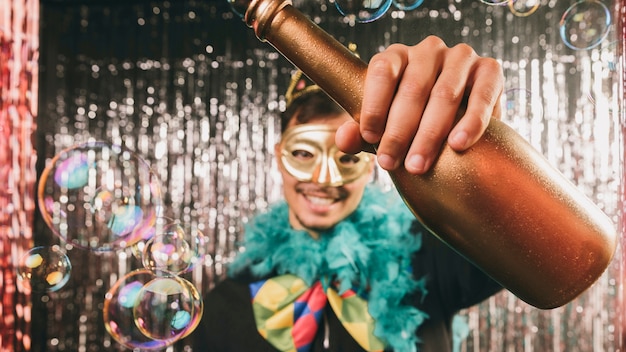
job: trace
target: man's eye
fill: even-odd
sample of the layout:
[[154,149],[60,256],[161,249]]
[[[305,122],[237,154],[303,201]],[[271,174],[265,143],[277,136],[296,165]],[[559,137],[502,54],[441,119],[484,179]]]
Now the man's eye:
[[358,156],[349,154],[344,154],[339,158],[339,162],[344,165],[352,165],[357,163],[361,160],[360,159]]
[[307,151],[303,150],[295,150],[291,153],[294,158],[306,160],[313,158],[313,154]]

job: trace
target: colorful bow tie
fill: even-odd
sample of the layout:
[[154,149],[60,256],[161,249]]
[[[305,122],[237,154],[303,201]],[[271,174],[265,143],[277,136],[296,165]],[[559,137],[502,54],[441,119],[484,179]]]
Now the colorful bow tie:
[[383,351],[384,343],[373,334],[375,322],[368,312],[367,302],[350,289],[341,295],[329,285],[325,287],[318,281],[310,287],[301,279],[294,275],[288,274],[250,284],[253,310],[258,331],[271,344],[280,351],[299,352],[305,352],[309,351],[322,317],[323,308],[328,302],[342,324],[359,345],[367,351]]

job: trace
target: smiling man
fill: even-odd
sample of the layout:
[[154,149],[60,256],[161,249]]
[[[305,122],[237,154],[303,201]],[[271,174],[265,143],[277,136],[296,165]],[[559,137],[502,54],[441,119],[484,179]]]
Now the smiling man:
[[[354,155],[341,152],[335,144],[335,133],[338,127],[352,118],[344,111],[322,94],[317,92],[301,99],[308,99],[307,104],[311,108],[304,109],[300,108],[286,124],[282,140],[275,148],[275,152],[279,159],[279,169],[282,176],[284,196],[289,206],[289,223],[296,229],[307,229],[316,237],[315,231],[327,230],[345,218],[355,210],[361,200],[366,185],[374,169],[374,157],[364,152]],[[285,115],[289,116],[291,111],[287,111]],[[289,106],[303,106],[298,104]]]
[[[452,351],[453,337],[462,330],[453,330],[453,318],[459,310],[480,302],[502,288],[496,283],[425,230],[410,212],[395,192],[384,192],[371,183],[376,156],[363,152],[347,154],[338,147],[338,140],[350,149],[362,142],[349,115],[316,86],[297,73],[286,95],[288,106],[282,117],[282,138],[274,148],[283,182],[284,200],[255,217],[246,228],[244,249],[230,266],[228,278],[217,285],[205,298],[205,308],[202,322],[194,333],[194,351],[240,352],[245,351]],[[393,64],[393,69],[368,71],[366,86],[376,86],[377,80],[399,87],[413,66],[422,63],[418,58],[434,52],[455,62],[452,68],[438,67],[421,77],[432,84],[420,87],[428,92],[444,80],[455,76],[465,87],[478,87],[488,81],[501,86],[500,73],[490,62],[478,57],[453,55],[456,51],[431,38],[421,45],[412,47],[398,46],[377,56],[374,61]],[[381,95],[370,89],[364,98],[376,100],[385,107],[384,119],[391,110],[406,111],[407,96],[424,96],[423,92],[404,93],[400,99],[389,93],[389,101],[381,101]],[[421,148],[417,131],[413,131],[414,137],[401,143],[400,160],[416,150],[437,150],[431,144]],[[379,148],[384,150],[387,165],[396,165],[397,151],[391,149],[383,131]],[[427,123],[450,133],[452,116],[442,114]],[[472,133],[464,133],[461,143],[467,148],[483,131],[479,129]],[[365,112],[361,116],[362,126],[374,126],[378,115]],[[490,67],[481,78],[455,75],[461,66],[467,74],[481,70]],[[403,130],[403,121],[390,117],[386,127],[390,130]],[[496,108],[486,103],[483,114],[491,114]],[[490,98],[496,105],[499,89],[493,89]],[[464,126],[480,125],[480,121],[466,122]],[[443,136],[429,142],[441,145]],[[419,118],[425,121],[435,118],[425,114]],[[472,106],[468,110],[478,111],[482,107]],[[480,115],[468,119],[483,119]],[[420,166],[415,173],[425,171]]]

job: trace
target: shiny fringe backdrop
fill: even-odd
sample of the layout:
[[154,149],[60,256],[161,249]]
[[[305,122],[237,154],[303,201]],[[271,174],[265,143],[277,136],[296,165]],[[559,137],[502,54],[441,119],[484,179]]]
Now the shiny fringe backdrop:
[[31,347],[30,331],[31,315],[31,294],[24,292],[17,292],[16,267],[20,257],[33,246],[33,224],[35,212],[35,200],[34,187],[36,180],[36,156],[31,137],[35,130],[35,117],[37,113],[38,89],[39,0],[0,0],[0,347],[0,351],[27,350]]
[[[124,145],[146,160],[162,184],[165,215],[180,220],[184,227],[208,236],[202,263],[185,275],[203,294],[223,275],[230,259],[237,252],[243,223],[254,213],[282,196],[272,154],[278,131],[277,116],[284,107],[284,93],[293,67],[269,46],[259,42],[223,1],[153,1],[41,0],[41,20],[37,24],[38,3],[22,0],[0,2],[2,120],[0,179],[1,298],[0,347],[3,351],[109,351],[124,350],[104,329],[102,311],[105,292],[121,277],[141,264],[130,248],[107,253],[76,249],[57,239],[34,210],[34,156],[30,135],[39,102],[36,148],[37,175],[62,149],[95,139]],[[344,43],[354,42],[365,60],[392,42],[415,43],[432,33],[441,36],[451,45],[462,41],[471,44],[478,53],[500,59],[506,75],[505,119],[617,222],[621,223],[621,204],[624,114],[621,109],[624,95],[623,78],[623,3],[619,0],[604,2],[610,14],[607,37],[592,48],[571,48],[603,31],[596,19],[584,19],[589,25],[567,44],[560,35],[560,21],[576,1],[518,0],[495,6],[492,1],[426,0],[414,10],[399,10],[407,2],[397,1],[383,18],[364,25],[340,16],[332,1],[298,0],[295,5]],[[623,351],[621,313],[623,309],[622,248],[613,264],[588,292],[564,307],[548,311],[536,310],[505,292],[461,313],[469,327],[469,335],[459,348],[468,351]],[[26,249],[33,246],[61,245],[73,265],[68,283],[56,292],[16,292],[15,267]],[[168,349],[174,351],[190,351],[184,339]],[[36,52],[40,45],[40,77],[37,81]],[[390,186],[384,172],[374,181]],[[41,25],[40,37],[33,35]]]

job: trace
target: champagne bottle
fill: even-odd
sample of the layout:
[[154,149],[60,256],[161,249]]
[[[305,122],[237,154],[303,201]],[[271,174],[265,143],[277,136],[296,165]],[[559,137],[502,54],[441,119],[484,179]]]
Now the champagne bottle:
[[[430,171],[423,175],[412,175],[402,168],[390,172],[391,178],[402,197],[418,219],[437,237],[484,271],[505,288],[527,303],[541,309],[552,309],[568,303],[590,287],[605,271],[613,257],[617,244],[617,232],[611,220],[516,132],[499,120],[491,119],[484,136],[466,152],[457,152],[445,145]],[[288,0],[233,0],[231,4],[235,12],[242,14],[247,25],[253,28],[258,39],[269,43],[320,87],[358,121],[363,93],[363,85],[367,64],[292,6]]]

